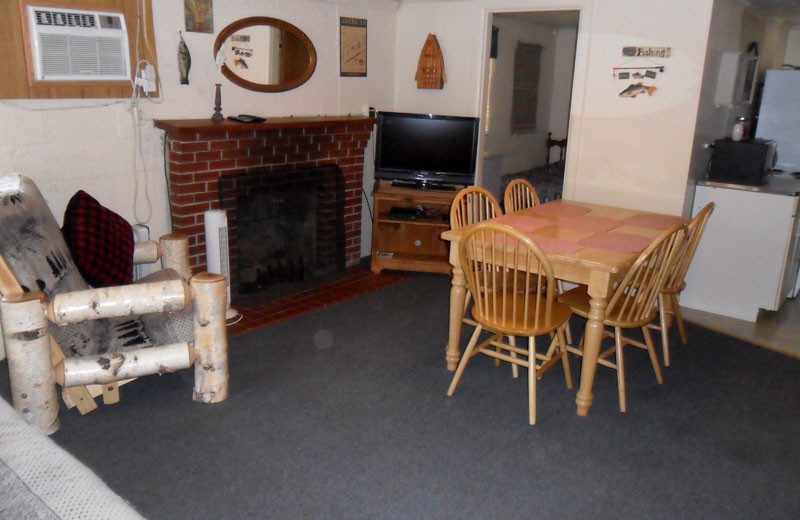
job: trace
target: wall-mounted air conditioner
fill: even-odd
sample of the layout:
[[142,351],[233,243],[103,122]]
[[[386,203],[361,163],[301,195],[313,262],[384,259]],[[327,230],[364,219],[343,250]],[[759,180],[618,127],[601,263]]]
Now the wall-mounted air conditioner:
[[130,80],[130,58],[127,29],[123,12],[93,11],[28,5],[27,10],[30,44],[35,79],[41,81],[85,81],[98,80],[107,81]]

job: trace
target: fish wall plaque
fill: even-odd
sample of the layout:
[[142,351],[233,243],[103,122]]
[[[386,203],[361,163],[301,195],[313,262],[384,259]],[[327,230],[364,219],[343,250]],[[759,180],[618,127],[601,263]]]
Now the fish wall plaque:
[[191,58],[188,47],[185,42],[180,32],[179,31],[180,39],[178,46],[178,63],[180,84],[185,85],[189,85],[189,71],[191,67]]

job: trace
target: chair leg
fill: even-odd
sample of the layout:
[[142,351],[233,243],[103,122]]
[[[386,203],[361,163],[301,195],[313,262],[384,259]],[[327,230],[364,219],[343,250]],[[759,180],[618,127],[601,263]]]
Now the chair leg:
[[678,327],[682,343],[687,345],[687,339],[683,319],[681,314],[680,307],[678,302],[677,295],[674,293],[670,295],[672,307]]
[[462,356],[447,393],[448,396],[452,396],[463,373],[466,365],[471,356],[480,334],[482,330],[482,326],[479,324],[475,329],[471,338],[470,339],[466,349]]
[[[568,320],[565,327],[565,332],[567,343],[570,347],[573,343],[570,325]],[[564,293],[563,281],[559,279],[557,281],[557,288],[559,295]]]
[[626,412],[626,400],[625,377],[623,352],[623,348],[621,330],[618,326],[614,328],[615,336],[616,356],[617,374],[618,390],[619,406],[621,412]]
[[642,327],[643,334],[647,348],[656,377],[659,384],[663,384],[663,379],[662,375],[649,330],[646,326]]
[[[471,293],[468,288],[465,291],[464,303],[462,319],[465,319],[468,313],[469,304],[471,300]],[[445,352],[447,349],[448,344],[445,344]]]
[[57,431],[60,425],[58,416],[59,408],[54,371],[51,360],[48,324],[43,303],[39,298],[43,294],[36,292],[29,292],[16,295],[8,295],[0,301],[0,316],[8,365],[12,405],[27,422],[44,434],[49,435]]
[[664,293],[659,293],[658,298],[659,315],[661,332],[664,366],[670,366],[669,348],[667,324],[667,320],[666,299]]
[[[515,363],[511,363],[512,369],[512,374],[513,378],[518,378],[518,365]],[[516,347],[516,339],[513,335],[508,337],[508,341],[511,346]],[[516,352],[510,350],[510,354],[512,358],[516,358],[517,356]],[[502,350],[498,346],[498,351]]]
[[557,329],[557,333],[560,351],[562,356],[562,362],[567,388],[572,390],[573,386],[571,372],[568,355],[567,344],[565,341],[565,330],[568,330],[568,321],[564,327]]
[[530,425],[535,425],[536,417],[536,353],[535,338],[532,336],[528,338],[528,358],[529,362],[528,373],[529,412],[529,421]]
[[226,284],[224,275],[205,272],[194,275],[189,282],[193,297],[193,331],[194,345],[197,356],[194,365],[194,386],[193,399],[198,402],[213,403],[224,401],[229,396],[229,376],[227,346],[228,346],[225,316],[226,300]]

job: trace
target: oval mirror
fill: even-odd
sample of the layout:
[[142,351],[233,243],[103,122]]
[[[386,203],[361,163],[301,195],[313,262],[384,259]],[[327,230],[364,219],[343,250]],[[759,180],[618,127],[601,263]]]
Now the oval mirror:
[[223,29],[217,37],[214,47],[214,55],[223,75],[236,85],[252,90],[264,92],[280,92],[295,88],[307,81],[314,72],[316,64],[316,52],[311,40],[300,29],[282,20],[266,17],[251,17],[236,21]]

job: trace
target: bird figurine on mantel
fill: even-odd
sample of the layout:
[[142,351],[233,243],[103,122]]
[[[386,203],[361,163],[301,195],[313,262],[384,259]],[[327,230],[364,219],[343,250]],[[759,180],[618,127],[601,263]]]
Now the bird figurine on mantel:
[[415,77],[418,89],[442,89],[444,84],[447,80],[444,68],[444,62],[441,50],[436,35],[429,33],[426,39],[421,52]]

